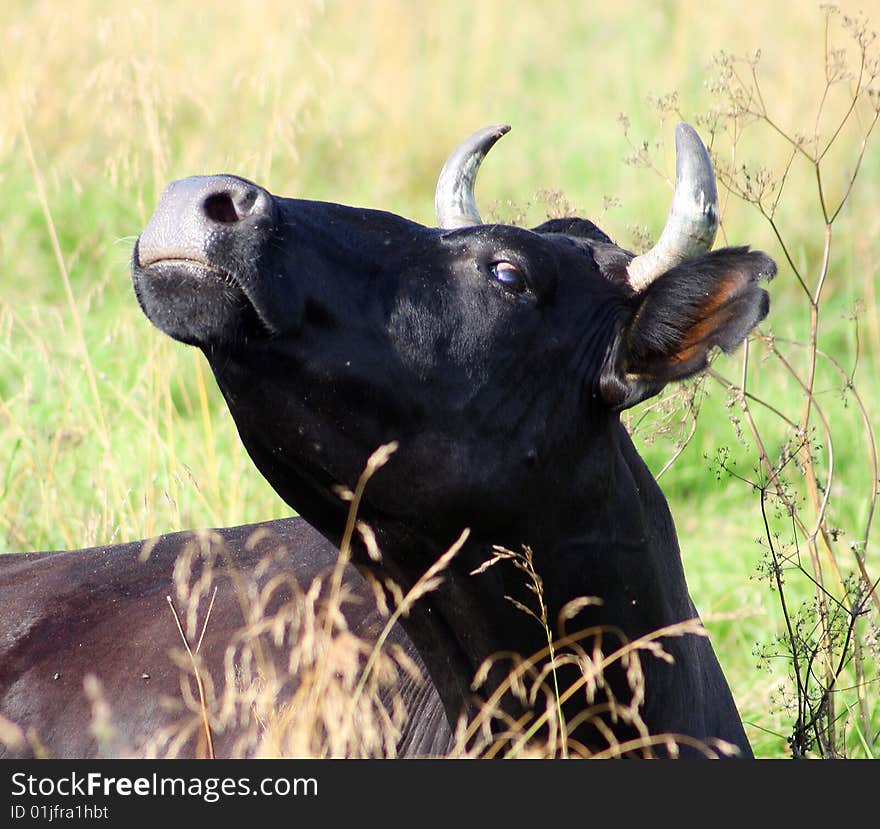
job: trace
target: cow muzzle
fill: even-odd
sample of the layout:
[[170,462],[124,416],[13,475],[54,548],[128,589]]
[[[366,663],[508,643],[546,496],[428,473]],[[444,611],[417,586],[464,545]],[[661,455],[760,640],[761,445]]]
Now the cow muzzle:
[[173,182],[165,188],[155,212],[135,245],[131,262],[134,290],[145,313],[154,324],[174,338],[193,345],[216,347],[236,340],[246,333],[276,333],[278,327],[268,314],[278,308],[288,322],[297,316],[290,308],[296,298],[283,301],[271,293],[260,270],[260,262],[273,228],[275,201],[266,190],[244,179],[230,175],[192,177]]
[[272,197],[267,191],[250,182],[232,175],[191,177],[173,182],[166,187],[155,212],[137,242],[137,264],[142,268],[160,262],[187,261],[214,268],[225,270],[222,253],[235,246],[236,237],[253,232],[254,226],[272,217]]

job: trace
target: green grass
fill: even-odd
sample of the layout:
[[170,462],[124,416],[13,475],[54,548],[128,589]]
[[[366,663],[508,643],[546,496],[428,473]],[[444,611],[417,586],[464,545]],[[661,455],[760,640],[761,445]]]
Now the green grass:
[[[79,0],[63,5],[8,2],[0,29],[2,68],[0,140],[0,551],[69,548],[133,539],[175,529],[263,520],[290,513],[250,465],[202,357],[162,337],[140,313],[129,283],[129,251],[166,181],[189,174],[228,171],[254,178],[276,193],[379,207],[431,224],[435,177],[453,144],[480,126],[504,120],[515,127],[484,166],[477,193],[485,214],[528,202],[527,222],[545,218],[540,189],[555,189],[625,246],[634,244],[636,225],[657,235],[670,197],[664,177],[624,161],[632,152],[617,117],[626,112],[633,142],[650,141],[658,170],[670,175],[674,114],[661,114],[651,101],[675,90],[680,113],[690,121],[718,105],[719,95],[707,87],[715,54],[764,51],[760,72],[768,106],[786,130],[809,132],[823,87],[824,14],[799,2],[712,4],[619,2],[600,12],[594,4],[408,3],[281,2],[200,4],[156,3],[144,11]],[[759,497],[739,480],[713,474],[712,459],[725,446],[746,478],[759,462],[750,439],[741,444],[722,385],[708,379],[697,432],[662,481],[678,525],[692,593],[706,620],[759,756],[785,756],[789,718],[771,698],[788,673],[781,659],[759,669],[756,653],[781,633],[783,621],[775,592],[755,573],[764,556]],[[877,204],[880,152],[870,143],[849,204],[836,225],[819,345],[850,371],[856,361],[856,307],[860,347],[857,387],[878,429],[880,332],[874,286],[880,253]],[[846,548],[866,519],[871,487],[863,430],[851,400],[841,398],[840,378],[823,366],[816,384],[834,425],[835,478],[832,523],[844,529],[838,557],[852,567]],[[725,195],[723,240],[767,250],[781,263],[766,332],[805,341],[810,327],[807,307],[770,227],[751,206]],[[796,265],[812,276],[821,260],[823,226],[810,170],[795,163],[778,217]],[[764,365],[758,345],[750,352],[752,390],[795,417],[804,403],[797,385]],[[857,156],[860,110],[828,159],[826,185],[839,197]],[[757,127],[742,139],[740,156],[779,170],[786,159],[784,143]],[[868,691],[874,732],[850,740],[855,757],[875,752],[879,718],[876,673]],[[651,467],[659,471],[676,446],[663,437],[641,444]],[[773,418],[757,412],[774,453],[786,436]],[[742,354],[717,359],[715,370],[738,383]],[[876,546],[868,549],[868,563],[878,570]]]

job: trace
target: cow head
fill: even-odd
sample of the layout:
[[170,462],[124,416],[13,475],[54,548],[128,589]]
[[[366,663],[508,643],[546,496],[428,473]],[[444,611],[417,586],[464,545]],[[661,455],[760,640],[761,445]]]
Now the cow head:
[[635,259],[586,219],[556,219],[533,229],[481,223],[473,201],[473,180],[484,153],[507,128],[487,128],[464,142],[448,160],[437,187],[438,227],[426,227],[389,213],[279,197],[246,180],[230,175],[191,178],[171,183],[133,252],[134,290],[147,316],[170,336],[204,349],[252,458],[281,495],[320,526],[338,520],[337,484],[352,485],[375,447],[396,440],[400,450],[370,488],[368,503],[378,513],[414,525],[453,527],[509,527],[545,501],[549,486],[577,478],[571,465],[607,446],[602,436],[624,408],[703,368],[713,347],[732,350],[768,311],[768,297],[756,281],[773,275],[774,265],[765,255],[735,247],[707,253],[716,229],[715,185],[706,151],[691,127],[678,126],[678,173],[673,209],[656,249]]

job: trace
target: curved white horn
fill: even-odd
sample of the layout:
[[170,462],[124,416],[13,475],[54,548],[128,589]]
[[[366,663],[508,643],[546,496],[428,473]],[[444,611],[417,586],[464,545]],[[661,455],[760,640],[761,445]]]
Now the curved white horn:
[[636,291],[644,290],[653,280],[672,267],[709,250],[714,240],[718,224],[717,192],[714,174],[707,150],[693,127],[681,121],[676,128],[676,178],[674,196],[665,226],[656,245],[644,254],[637,256],[630,262],[627,272],[630,285]]
[[458,145],[446,161],[440,173],[435,194],[435,208],[438,227],[450,229],[482,224],[474,196],[474,184],[480,165],[488,152],[498,139],[510,130],[509,125],[493,125],[485,128],[473,134]]

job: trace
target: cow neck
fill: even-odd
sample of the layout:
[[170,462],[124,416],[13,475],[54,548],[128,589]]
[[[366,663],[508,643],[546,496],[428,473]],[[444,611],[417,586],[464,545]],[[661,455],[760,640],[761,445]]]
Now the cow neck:
[[[492,557],[494,542],[516,551],[515,537],[528,539],[536,569],[541,578],[551,628],[565,604],[582,597],[598,597],[603,605],[590,608],[566,627],[570,632],[589,625],[606,624],[620,627],[630,639],[695,615],[684,580],[674,529],[664,497],[619,423],[606,441],[599,441],[604,456],[600,459],[585,453],[572,479],[586,482],[555,503],[549,512],[534,517],[503,538],[479,539],[473,534],[442,573],[443,583],[420,598],[415,610],[400,620],[425,661],[453,726],[462,712],[471,717],[508,673],[512,663],[502,658],[495,661],[481,692],[475,693],[470,682],[487,660],[498,654],[532,655],[547,647],[546,632],[535,619],[515,607],[507,596],[537,611],[535,596],[527,587],[527,577],[509,562],[502,561],[479,573],[473,572]],[[439,541],[374,515],[367,518],[377,532],[384,553],[381,571],[408,591],[450,545],[451,539]],[[515,701],[507,699],[509,715],[519,715]],[[602,480],[596,481],[596,468],[606,470]]]

